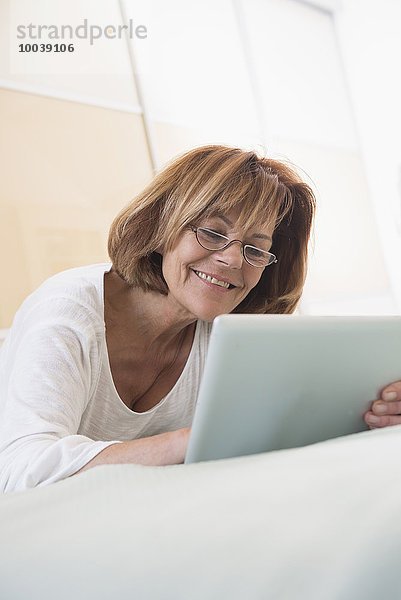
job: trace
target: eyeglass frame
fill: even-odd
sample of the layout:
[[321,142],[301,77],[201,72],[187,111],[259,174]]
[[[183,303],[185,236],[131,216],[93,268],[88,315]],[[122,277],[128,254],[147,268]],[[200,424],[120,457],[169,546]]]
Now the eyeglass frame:
[[[224,235],[204,227],[195,227],[191,225],[187,225],[195,234],[197,241],[202,248],[212,251],[222,250],[226,248],[234,242],[239,242],[241,245],[241,249],[244,260],[251,266],[258,268],[265,268],[270,266],[278,262],[276,255],[270,252],[261,249],[251,245],[252,244],[244,244],[240,239],[235,239],[230,241],[228,237]],[[198,229],[203,229],[228,240],[227,244],[224,245],[220,248],[213,249],[207,248],[199,241],[198,234]],[[266,265],[254,265],[246,258],[245,253],[245,248],[248,246],[255,249],[270,255],[274,257],[273,261]]]

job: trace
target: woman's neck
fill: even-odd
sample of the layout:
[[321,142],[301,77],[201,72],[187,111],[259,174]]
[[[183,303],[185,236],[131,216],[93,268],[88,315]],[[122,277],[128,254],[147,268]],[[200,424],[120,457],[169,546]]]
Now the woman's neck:
[[196,324],[196,318],[190,317],[185,309],[172,306],[170,297],[153,291],[147,292],[138,287],[130,287],[114,270],[104,274],[104,306],[106,327],[115,329],[121,337],[121,348],[128,344],[134,347],[137,352],[156,354],[167,352],[181,343],[184,335],[183,330],[189,327],[193,330]]

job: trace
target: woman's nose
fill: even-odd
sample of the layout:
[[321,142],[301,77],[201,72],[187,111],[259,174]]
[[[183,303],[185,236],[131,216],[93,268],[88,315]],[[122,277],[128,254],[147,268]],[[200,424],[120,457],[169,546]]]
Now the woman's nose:
[[227,264],[233,268],[241,268],[243,263],[242,244],[239,240],[234,240],[230,245],[223,249],[216,251],[217,257],[218,260]]

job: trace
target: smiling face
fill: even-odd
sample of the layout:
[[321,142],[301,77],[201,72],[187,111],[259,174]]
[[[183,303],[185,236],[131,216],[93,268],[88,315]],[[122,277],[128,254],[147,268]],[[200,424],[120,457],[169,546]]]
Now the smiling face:
[[[229,313],[239,305],[260,280],[264,269],[252,266],[244,260],[240,243],[236,242],[221,250],[208,251],[199,244],[193,231],[189,228],[181,236],[173,249],[163,254],[162,271],[169,288],[169,299],[187,311],[189,317],[211,322],[217,315]],[[236,224],[239,214],[239,209],[234,209],[220,217],[216,216],[205,219],[200,226],[209,228],[228,237],[230,240],[237,239],[267,251],[271,248],[274,223],[258,227],[246,232],[239,229]],[[232,284],[228,289],[215,282],[208,281],[204,275],[209,275],[220,281],[227,281]]]

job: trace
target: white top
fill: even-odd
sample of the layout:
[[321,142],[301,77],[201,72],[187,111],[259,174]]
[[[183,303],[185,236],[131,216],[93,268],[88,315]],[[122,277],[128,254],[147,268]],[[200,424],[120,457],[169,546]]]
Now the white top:
[[104,274],[110,270],[111,264],[105,263],[71,269],[51,277],[26,299],[16,314],[11,329],[0,351],[0,491],[14,491],[45,485],[65,478],[75,473],[106,447],[114,443],[145,437],[191,425],[210,335],[212,323],[197,320],[192,348],[183,372],[171,391],[152,409],[142,413],[133,412],[123,403],[116,390],[111,373],[105,335],[103,286]]

